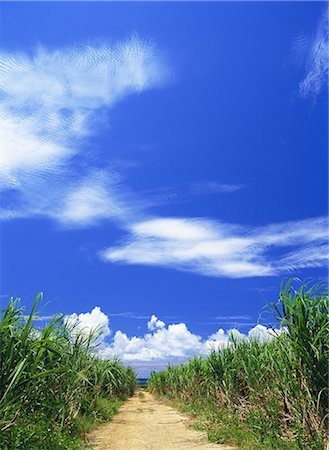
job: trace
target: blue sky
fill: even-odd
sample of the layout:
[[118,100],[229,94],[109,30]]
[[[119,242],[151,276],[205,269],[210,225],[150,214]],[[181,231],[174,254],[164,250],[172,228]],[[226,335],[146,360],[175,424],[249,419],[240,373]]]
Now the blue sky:
[[103,325],[107,331],[101,346],[104,356],[117,355],[138,367],[159,367],[169,361],[181,360],[227,340],[227,331],[235,327],[243,334],[262,333],[267,336],[268,330],[257,325],[261,308],[269,301],[276,300],[281,280],[290,277],[324,279],[327,273],[327,194],[328,139],[327,56],[328,25],[325,2],[167,3],[86,3],[10,2],[1,4],[2,149],[1,172],[1,300],[5,303],[9,295],[21,297],[28,307],[38,291],[44,291],[43,316],[62,311],[85,328]]

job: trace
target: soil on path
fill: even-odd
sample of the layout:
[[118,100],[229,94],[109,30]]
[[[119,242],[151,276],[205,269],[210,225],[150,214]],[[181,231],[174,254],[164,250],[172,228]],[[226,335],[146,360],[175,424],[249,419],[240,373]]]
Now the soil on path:
[[148,449],[157,450],[179,450],[186,449],[201,450],[211,449],[226,450],[235,450],[231,447],[208,443],[206,433],[197,431],[190,428],[191,420],[171,407],[156,400],[150,393],[140,390],[121,407],[119,413],[107,424],[102,425],[98,429],[91,433],[89,441],[94,450],[144,450]]

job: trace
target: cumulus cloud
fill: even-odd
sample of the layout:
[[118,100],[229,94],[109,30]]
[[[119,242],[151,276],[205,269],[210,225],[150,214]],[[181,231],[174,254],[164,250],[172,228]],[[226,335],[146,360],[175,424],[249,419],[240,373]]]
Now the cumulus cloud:
[[286,333],[288,329],[284,328],[276,329],[264,327],[266,326],[259,324],[254,327],[248,331],[248,336],[249,340],[256,339],[262,342],[268,341],[272,339],[274,337],[278,336],[282,333]]
[[[192,332],[184,322],[166,324],[153,314],[148,319],[144,316],[138,316],[145,319],[148,331],[142,336],[130,336],[122,330],[117,330],[113,336],[110,327],[110,317],[102,311],[100,307],[94,307],[91,312],[75,313],[65,316],[65,322],[71,328],[73,335],[78,332],[88,337],[90,333],[96,330],[102,332],[96,339],[97,346],[94,351],[102,358],[106,359],[119,358],[124,362],[135,367],[140,374],[148,376],[150,371],[156,369],[162,370],[169,363],[175,364],[185,361],[194,356],[205,356],[214,350],[224,349],[239,341],[248,341],[256,339],[262,342],[268,341],[287,331],[283,328],[273,328],[258,324],[249,329],[247,333],[242,333],[236,328],[227,329],[219,328],[205,338]],[[127,313],[122,313],[125,318]]]
[[303,48],[307,50],[308,53],[306,65],[307,69],[307,73],[304,79],[300,82],[299,89],[301,97],[306,97],[310,96],[314,98],[318,96],[322,89],[328,89],[328,74],[329,52],[328,27],[328,11],[326,11],[319,24],[316,34],[307,49],[304,40],[301,41]]
[[128,336],[125,332],[118,330],[110,341],[106,338],[110,334],[109,323],[109,318],[101,311],[99,307],[95,307],[90,313],[74,314],[67,316],[66,321],[77,330],[87,334],[97,327],[103,327],[104,333],[99,341],[98,354],[104,358],[120,357],[126,363],[140,363],[151,362],[162,365],[166,363],[183,361],[197,355],[205,355],[211,351],[225,348],[231,345],[232,341],[258,339],[263,342],[269,340],[282,332],[259,324],[249,330],[248,334],[244,334],[235,329],[227,330],[219,329],[204,339],[190,331],[184,322],[167,325],[153,314],[147,324],[148,332],[143,336]]
[[159,360],[164,359],[168,361],[187,358],[195,354],[202,351],[202,343],[200,337],[190,332],[185,323],[171,324],[167,327],[156,328],[153,333],[148,333],[142,337],[133,337],[129,338],[126,334],[121,331],[116,332],[112,344],[104,349],[103,356],[107,356],[116,355],[126,361],[132,361],[137,360],[142,361]]
[[[105,261],[115,263],[139,264],[172,268],[210,276],[236,278],[278,275],[298,268],[309,267],[321,267],[326,265],[328,260],[328,219],[324,217],[258,227],[244,227],[203,219],[179,218],[160,218],[139,222],[131,225],[129,234],[125,241],[117,246],[108,248],[100,254]],[[276,258],[269,258],[268,253],[274,249],[278,250]]]
[[[64,48],[53,51],[42,48],[37,49],[34,54],[10,53],[4,51],[0,53],[2,128],[0,175],[1,179],[0,188],[3,197],[7,197],[14,206],[0,209],[0,217],[4,219],[40,215],[45,215],[57,219],[64,217],[68,224],[90,223],[99,218],[124,214],[120,200],[116,196],[116,191],[109,189],[107,183],[96,180],[91,183],[90,162],[95,159],[95,150],[90,144],[90,139],[102,123],[104,112],[128,95],[135,94],[162,84],[168,76],[168,71],[153,43],[134,37],[126,41],[116,44],[103,43]],[[56,214],[56,210],[63,208],[63,215]],[[47,197],[41,194],[47,192]]]
[[222,328],[217,330],[218,331],[214,333],[209,336],[205,343],[206,348],[209,350],[218,350],[226,348],[228,344],[230,336]]
[[165,327],[165,323],[157,318],[155,315],[152,315],[151,318],[147,324],[147,328],[152,331],[157,330],[155,329],[160,329]]
[[109,317],[102,311],[100,307],[96,306],[92,310],[91,312],[81,313],[80,314],[74,313],[70,315],[65,316],[64,321],[74,334],[77,333],[81,333],[87,337],[92,333],[96,333],[96,337],[100,333],[102,334],[96,339],[96,343],[100,343],[104,341],[105,338],[111,334],[111,331],[109,327]]

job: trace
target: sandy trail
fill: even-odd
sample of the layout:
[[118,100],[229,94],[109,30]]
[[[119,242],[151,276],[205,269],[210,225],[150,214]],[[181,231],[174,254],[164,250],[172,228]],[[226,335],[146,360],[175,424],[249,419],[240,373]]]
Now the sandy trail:
[[118,414],[114,417],[112,421],[99,427],[98,429],[91,433],[89,441],[94,450],[144,450],[148,449],[159,450],[171,450],[194,449],[204,450],[208,449],[231,450],[234,448],[225,446],[208,443],[206,433],[200,432],[190,428],[189,429],[190,419],[177,411],[173,408],[158,401],[149,393],[144,391],[136,391],[138,392],[122,406]]

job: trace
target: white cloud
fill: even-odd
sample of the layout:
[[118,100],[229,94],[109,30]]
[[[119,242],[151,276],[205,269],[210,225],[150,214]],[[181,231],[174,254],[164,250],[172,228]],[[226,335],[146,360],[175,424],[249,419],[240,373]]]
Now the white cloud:
[[110,171],[94,170],[85,177],[76,182],[64,187],[65,193],[62,186],[56,186],[56,195],[63,191],[62,200],[48,207],[48,215],[66,227],[71,227],[88,226],[96,223],[104,219],[108,219],[117,221],[122,221],[134,216],[135,212],[139,211],[139,203],[135,198],[121,183],[118,175]]
[[193,241],[215,239],[217,232],[210,222],[194,219],[160,218],[158,219],[152,219],[144,222],[140,222],[132,225],[132,231],[138,235],[152,238],[169,239],[175,239]]
[[30,118],[8,116],[5,112],[2,116],[1,151],[1,173],[2,184],[7,180],[8,185],[20,186],[18,174],[22,171],[35,172],[44,170],[53,171],[55,165],[68,155],[69,150],[58,143],[43,139],[34,133],[35,127],[35,121]]
[[202,353],[204,349],[202,344],[201,337],[190,332],[183,322],[178,324],[171,324],[167,327],[155,328],[152,333],[148,333],[141,337],[133,337],[129,338],[126,334],[121,331],[116,332],[112,344],[104,348],[101,353],[104,357],[109,356],[118,356],[125,361],[175,360],[188,358],[198,353]]
[[[164,322],[160,320],[153,314],[147,324],[147,326],[150,331],[141,337],[133,336],[129,338],[127,334],[120,330],[116,332],[111,342],[109,342],[104,338],[102,344],[99,348],[98,352],[101,357],[105,358],[120,357],[124,362],[135,363],[155,362],[163,364],[173,362],[180,362],[197,355],[206,355],[212,350],[223,349],[230,345],[233,339],[235,341],[253,339],[258,339],[263,342],[271,339],[280,333],[281,330],[269,328],[259,324],[249,330],[248,334],[244,334],[235,329],[224,331],[224,329],[219,329],[207,338],[203,339],[190,331],[185,323],[169,324],[167,327]],[[74,320],[78,317],[82,324],[87,322],[85,315],[78,315],[80,316],[72,315]],[[96,316],[92,322],[97,322]]]
[[74,313],[65,317],[65,322],[73,331],[73,333],[83,333],[87,337],[94,332],[103,332],[97,341],[97,343],[103,342],[105,338],[111,334],[111,331],[109,327],[109,317],[105,313],[101,311],[100,307],[96,306],[91,312],[81,313],[80,314]]
[[[100,218],[123,214],[122,206],[104,182],[91,183],[90,160],[94,160],[96,150],[90,146],[90,138],[104,119],[104,109],[111,108],[124,97],[162,84],[168,76],[168,71],[153,44],[135,37],[115,45],[104,43],[64,48],[54,51],[41,48],[31,54],[0,52],[2,126],[0,171],[2,196],[11,199],[14,189],[16,201],[10,211],[4,207],[0,212],[0,217],[6,219],[38,215],[45,215],[60,220],[62,224],[84,223],[89,224]],[[48,202],[45,194],[41,200],[38,192],[47,192]],[[56,208],[62,208],[62,214],[55,214]],[[89,179],[87,186],[84,178]]]
[[233,315],[229,316],[216,316],[215,319],[218,320],[250,320],[251,318],[251,316],[247,315]]
[[151,369],[164,369],[167,364],[183,362],[194,356],[206,355],[213,350],[223,349],[238,341],[257,339],[263,342],[273,339],[281,333],[287,331],[283,329],[268,328],[263,325],[259,324],[250,329],[246,334],[241,333],[238,329],[234,328],[226,331],[221,328],[204,338],[190,331],[184,322],[166,325],[163,321],[153,314],[147,322],[148,332],[142,336],[129,336],[121,330],[116,331],[113,338],[109,338],[111,331],[109,327],[110,319],[99,307],[94,307],[91,312],[67,315],[65,321],[73,329],[73,333],[82,332],[86,337],[94,330],[102,329],[103,333],[96,342],[98,346],[95,350],[99,356],[106,359],[119,357],[123,362],[133,365],[139,372],[148,374]]
[[208,337],[205,344],[206,348],[210,350],[217,350],[225,348],[228,346],[229,339],[229,335],[223,330],[225,329],[219,329],[214,333]]
[[203,182],[195,183],[188,188],[188,194],[193,195],[211,194],[222,193],[232,193],[242,189],[243,187],[242,185],[230,184],[226,184],[220,183],[213,181],[205,181]]
[[[91,137],[104,118],[104,109],[108,110],[124,97],[162,84],[168,76],[168,70],[154,45],[135,37],[115,45],[106,43],[65,48],[53,51],[42,48],[31,54],[0,52],[2,126],[0,174],[0,187],[1,195],[0,220],[39,216],[48,217],[65,227],[91,226],[104,219],[115,221],[128,230],[127,239],[119,245],[105,250],[101,255],[106,261],[133,264],[157,265],[217,277],[244,277],[277,275],[300,268],[325,266],[327,259],[327,227],[325,219],[319,218],[253,228],[197,218],[157,218],[141,219],[145,201],[135,196],[124,187],[118,174],[108,169],[99,170],[91,165],[97,151],[91,144]],[[189,186],[189,194],[216,192],[230,192],[240,189],[240,185],[225,185],[214,182],[203,182]],[[325,28],[322,24],[318,34],[319,48],[323,49]],[[274,260],[270,254],[272,249],[278,250]],[[101,163],[106,168],[106,160]]]
[[299,269],[309,268],[314,267],[326,267],[328,264],[328,242],[323,241],[313,246],[307,246],[288,253],[282,259],[282,264],[290,270]]
[[307,219],[296,221],[291,221],[277,224],[273,224],[258,228],[259,231],[258,236],[261,242],[267,245],[276,245],[280,246],[291,245],[310,244],[318,242],[327,242],[328,236],[328,217],[317,217],[315,218]]
[[[133,264],[154,265],[192,272],[210,276],[239,278],[258,276],[269,276],[276,275],[304,267],[318,267],[325,266],[328,260],[328,239],[327,235],[328,225],[327,218],[321,217],[317,218],[258,227],[245,227],[222,223],[204,219],[171,218],[152,219],[131,225],[129,235],[123,243],[115,247],[111,247],[101,253],[101,257],[106,261]],[[269,253],[275,248],[277,256],[273,257]]]
[[[310,45],[308,58],[307,61],[307,73],[304,79],[300,83],[299,87],[300,95],[304,97],[310,96],[314,97],[318,96],[322,89],[328,89],[328,74],[329,52],[328,27],[328,12],[327,9],[321,20],[315,36],[312,40]],[[305,46],[304,41],[302,41],[303,47]]]
[[214,181],[203,181],[196,183],[187,183],[176,185],[156,188],[143,191],[143,195],[147,198],[147,201],[150,206],[155,206],[162,205],[167,203],[182,202],[190,200],[192,197],[201,195],[218,194],[233,193],[242,189],[245,186],[236,184],[225,184]]
[[151,318],[147,324],[147,328],[151,331],[153,331],[157,329],[160,329],[165,327],[165,323],[157,318],[155,315],[152,315]]
[[255,326],[255,327],[248,331],[248,336],[249,340],[256,339],[262,342],[268,341],[281,334],[287,331],[284,328],[280,329],[274,329],[265,327],[264,325],[259,324]]
[[117,201],[115,201],[110,197],[104,185],[96,180],[95,182],[91,181],[84,183],[71,191],[65,199],[58,216],[58,220],[66,222],[70,222],[82,224],[89,223],[98,219],[110,216],[118,217],[123,213],[122,208],[120,208]]

